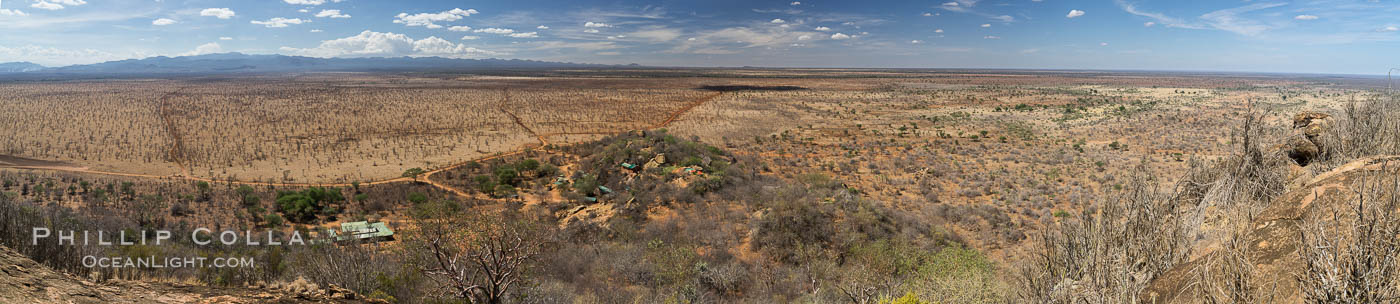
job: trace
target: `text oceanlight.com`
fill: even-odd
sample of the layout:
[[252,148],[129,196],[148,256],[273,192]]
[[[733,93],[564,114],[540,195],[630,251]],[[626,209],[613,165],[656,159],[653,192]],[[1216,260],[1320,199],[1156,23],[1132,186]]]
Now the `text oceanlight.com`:
[[[161,245],[174,241],[175,234],[167,230],[124,230],[112,232],[107,231],[67,230],[52,230],[42,227],[32,228],[31,244],[37,246],[41,242],[52,242],[62,246],[108,246]],[[171,257],[151,255],[147,256],[106,256],[86,255],[80,261],[85,268],[221,268],[256,267],[253,257],[211,257],[201,256]],[[219,244],[229,246],[235,245],[262,246],[308,245],[306,241],[299,232],[295,231],[285,235],[280,235],[272,231],[261,232],[243,231],[215,231],[205,228],[197,228],[188,233],[188,242],[200,246],[205,246]]]
[[154,256],[140,257],[125,257],[119,256],[107,257],[85,256],[82,260],[83,266],[89,268],[203,268],[207,267],[220,268],[254,267],[254,259],[250,257],[218,257],[214,258],[202,257],[169,257],[159,258]]

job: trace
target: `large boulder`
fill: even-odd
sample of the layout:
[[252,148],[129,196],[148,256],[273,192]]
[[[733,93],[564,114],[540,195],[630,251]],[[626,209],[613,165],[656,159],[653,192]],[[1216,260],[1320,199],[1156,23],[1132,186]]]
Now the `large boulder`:
[[1299,133],[1311,139],[1324,133],[1332,124],[1332,119],[1330,115],[1325,113],[1308,111],[1295,114],[1293,118],[1293,129]]
[[1293,128],[1287,142],[1282,148],[1284,153],[1300,166],[1306,166],[1321,157],[1324,153],[1323,148],[1327,131],[1333,126],[1333,120],[1329,114],[1318,112],[1301,112],[1293,116]]
[[1289,138],[1286,149],[1287,156],[1300,166],[1306,166],[1316,159],[1320,156],[1320,149],[1316,143],[1305,137],[1299,136],[1294,136]]

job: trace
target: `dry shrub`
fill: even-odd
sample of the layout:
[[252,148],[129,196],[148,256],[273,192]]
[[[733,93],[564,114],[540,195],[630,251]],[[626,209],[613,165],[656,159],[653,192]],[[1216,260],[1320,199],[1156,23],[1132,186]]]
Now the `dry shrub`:
[[412,288],[419,287],[416,273],[395,255],[384,253],[389,249],[377,244],[319,244],[291,253],[290,263],[292,267],[286,267],[300,279],[305,278],[315,282],[340,286],[365,295],[379,293],[393,296],[403,299],[413,298]]
[[[1297,276],[1305,302],[1314,303],[1392,303],[1400,300],[1400,270],[1396,267],[1400,257],[1400,216],[1396,211],[1400,206],[1400,178],[1390,176],[1388,182],[1372,180],[1360,182],[1351,214],[1334,211],[1330,220],[1326,220],[1320,215],[1315,215],[1305,224],[1301,235],[1303,246],[1299,251],[1304,263],[1303,272]],[[1353,225],[1340,225],[1349,222]]]
[[1248,242],[1241,227],[1225,242],[1224,247],[1212,255],[1207,257],[1205,261],[1192,270],[1197,280],[1189,287],[1195,292],[1202,303],[1273,303],[1274,290],[1259,290],[1252,287],[1258,283],[1254,263],[1249,259]]
[[1038,241],[1036,252],[1021,267],[1018,283],[1022,300],[1035,303],[1119,303],[1138,302],[1137,296],[1150,280],[1185,259],[1188,253],[1186,234],[1181,223],[1181,211],[1176,208],[1174,196],[1160,193],[1155,181],[1145,176],[1135,176],[1124,188],[1109,199],[1097,202],[1077,216],[1061,220],[1043,231]]
[[1373,96],[1369,100],[1360,102],[1350,101],[1339,115],[1334,116],[1333,127],[1325,129],[1320,146],[1325,165],[1319,166],[1316,170],[1330,169],[1362,157],[1377,155],[1391,155],[1400,154],[1400,102],[1400,95],[1385,94]]

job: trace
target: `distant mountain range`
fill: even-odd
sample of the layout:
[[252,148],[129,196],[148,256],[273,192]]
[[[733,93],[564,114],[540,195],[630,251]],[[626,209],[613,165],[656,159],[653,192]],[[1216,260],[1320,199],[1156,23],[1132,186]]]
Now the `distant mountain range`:
[[28,72],[39,71],[45,69],[46,67],[36,64],[28,62],[10,62],[6,63],[0,63],[0,73],[13,73]]
[[192,56],[167,57],[163,56],[115,61],[92,64],[47,68],[36,64],[24,62],[0,63],[0,73],[73,74],[127,74],[234,73],[335,71],[439,71],[485,69],[606,67],[611,65],[582,64],[510,59],[457,59],[437,57],[349,58],[323,58],[277,55],[252,55],[237,53],[222,53]]

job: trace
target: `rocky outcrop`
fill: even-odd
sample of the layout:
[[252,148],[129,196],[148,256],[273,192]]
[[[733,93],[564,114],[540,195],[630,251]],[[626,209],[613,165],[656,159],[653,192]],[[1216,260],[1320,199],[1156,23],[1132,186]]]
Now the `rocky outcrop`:
[[1293,129],[1284,148],[1286,154],[1300,166],[1307,166],[1322,155],[1323,137],[1327,130],[1332,127],[1333,121],[1329,114],[1318,112],[1300,112],[1293,117]]
[[[1356,194],[1361,181],[1382,176],[1393,177],[1400,173],[1400,156],[1380,156],[1358,160],[1312,178],[1304,184],[1276,198],[1250,224],[1246,237],[1247,247],[1244,252],[1254,269],[1250,289],[1273,295],[1272,303],[1299,303],[1303,301],[1297,277],[1305,268],[1299,251],[1303,245],[1302,235],[1304,227],[1320,224],[1330,227],[1354,227],[1356,221],[1347,217],[1332,217],[1335,211],[1345,215],[1356,201]],[[1140,295],[1140,299],[1149,303],[1203,303],[1194,289],[1201,279],[1200,271],[1212,264],[1212,259],[1221,254],[1222,250],[1216,251],[1175,267],[1154,279]]]

